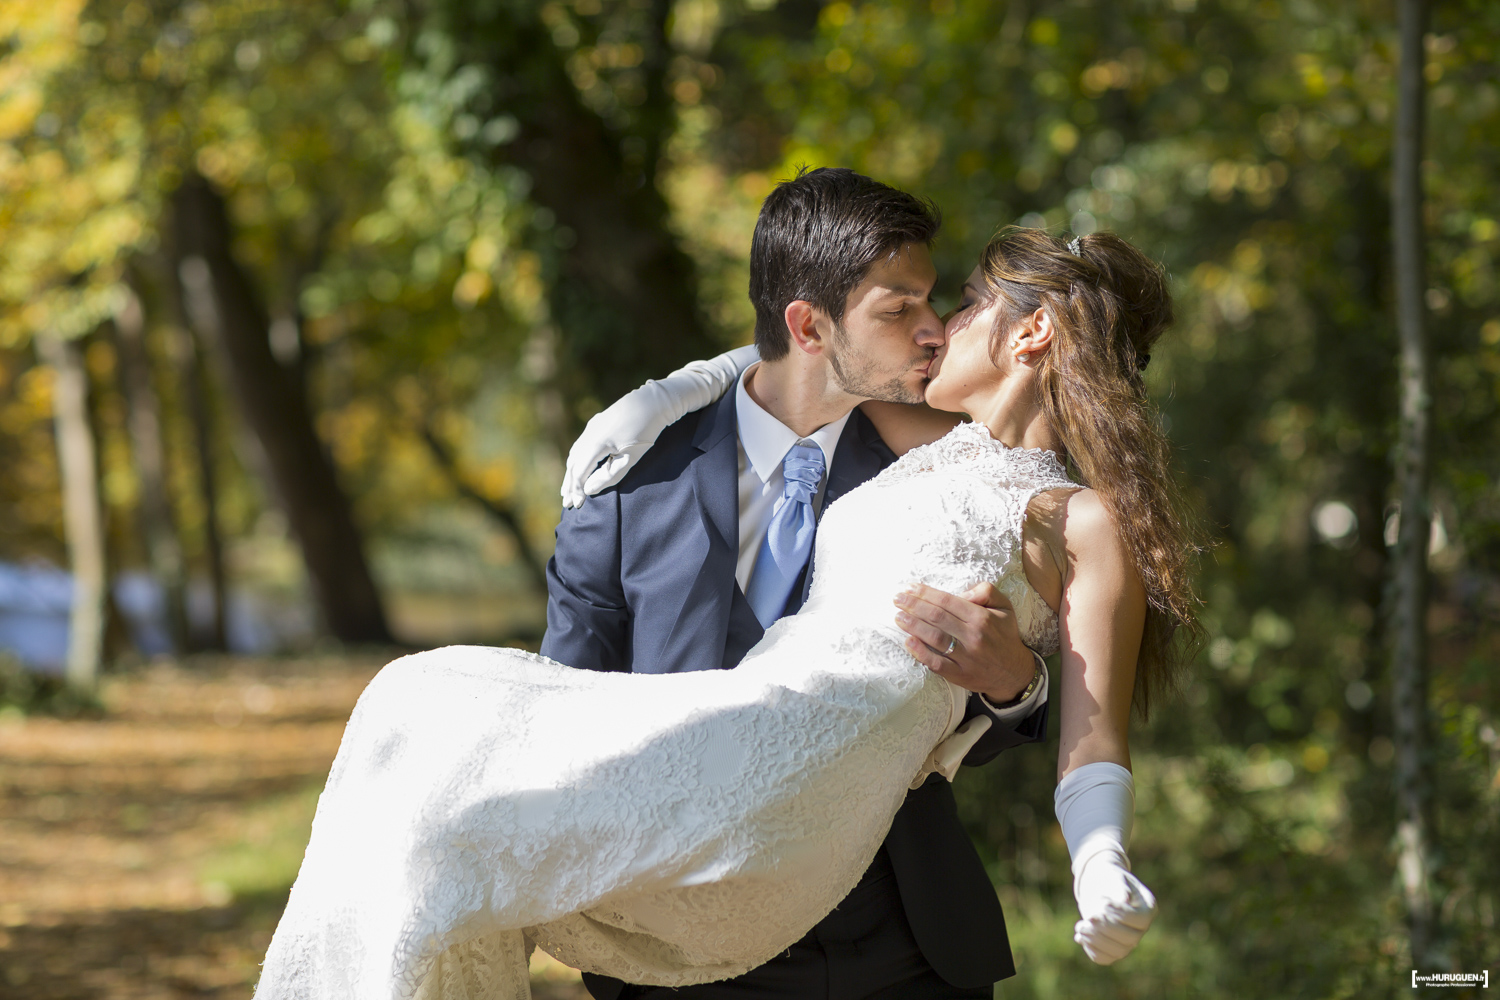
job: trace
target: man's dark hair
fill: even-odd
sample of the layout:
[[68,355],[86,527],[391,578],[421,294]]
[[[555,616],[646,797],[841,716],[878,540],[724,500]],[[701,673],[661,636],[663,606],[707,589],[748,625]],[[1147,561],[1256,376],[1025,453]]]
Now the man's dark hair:
[[936,206],[843,167],[808,170],[803,166],[794,179],[781,182],[765,200],[756,225],[751,249],[749,295],[756,311],[755,342],[762,359],[772,361],[788,355],[791,340],[784,315],[788,303],[801,299],[824,311],[836,324],[842,320],[848,296],[877,262],[910,243],[931,245],[941,224]]

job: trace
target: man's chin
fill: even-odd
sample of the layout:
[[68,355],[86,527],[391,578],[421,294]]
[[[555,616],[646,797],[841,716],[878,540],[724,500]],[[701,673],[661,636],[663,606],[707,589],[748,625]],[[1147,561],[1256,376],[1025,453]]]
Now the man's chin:
[[871,397],[882,401],[912,405],[921,405],[925,399],[925,378],[915,385],[909,385],[902,381],[893,382],[884,387],[881,394]]
[[926,391],[931,380],[924,374],[918,374],[903,383],[903,390],[906,397],[901,401],[912,405],[919,405],[925,402]]
[[923,404],[928,380],[924,374],[918,371],[911,371],[893,378],[884,383],[875,383],[871,379],[851,378],[836,366],[834,372],[836,382],[843,391],[858,398],[910,405]]

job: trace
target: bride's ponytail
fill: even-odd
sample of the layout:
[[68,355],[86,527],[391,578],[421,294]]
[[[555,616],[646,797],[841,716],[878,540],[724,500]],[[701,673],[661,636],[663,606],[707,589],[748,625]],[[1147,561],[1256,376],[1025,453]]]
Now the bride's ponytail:
[[1007,305],[990,347],[996,359],[1014,322],[1042,307],[1056,327],[1052,346],[1041,355],[1037,368],[1041,404],[1082,481],[1097,492],[1133,555],[1150,603],[1136,673],[1134,703],[1144,717],[1154,696],[1173,687],[1184,665],[1196,652],[1203,636],[1190,575],[1191,559],[1201,546],[1170,469],[1170,448],[1142,380],[1152,346],[1174,319],[1163,267],[1126,241],[1108,232],[1078,237],[1067,244],[1038,229],[1002,230],[985,249],[979,267],[991,291],[1001,294]]

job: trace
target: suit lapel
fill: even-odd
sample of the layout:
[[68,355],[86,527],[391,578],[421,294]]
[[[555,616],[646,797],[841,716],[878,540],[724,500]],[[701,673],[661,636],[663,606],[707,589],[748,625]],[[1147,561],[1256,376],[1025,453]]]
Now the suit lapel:
[[[738,456],[734,392],[729,392],[705,414],[692,440],[698,454],[691,462],[689,471],[694,499],[707,543],[705,557],[688,592],[679,596],[682,606],[661,651],[660,662],[663,673],[689,670],[706,665],[705,650],[725,648],[728,640],[736,588],[735,570],[738,554]],[[683,524],[682,531],[698,530],[691,524]]]
[[738,469],[737,422],[734,392],[728,392],[715,405],[711,419],[703,421],[694,437],[694,445],[701,454],[692,464],[695,495],[702,511],[704,522],[719,537],[711,540],[710,553],[722,547],[737,559],[738,547]]

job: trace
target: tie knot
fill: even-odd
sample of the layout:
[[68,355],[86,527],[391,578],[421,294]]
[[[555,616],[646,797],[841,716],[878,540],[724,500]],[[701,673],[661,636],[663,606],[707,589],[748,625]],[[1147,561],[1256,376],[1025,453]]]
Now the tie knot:
[[825,465],[822,450],[816,446],[794,445],[788,452],[783,461],[783,470],[785,479],[784,496],[810,503],[824,472]]

